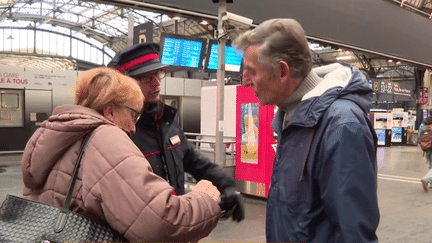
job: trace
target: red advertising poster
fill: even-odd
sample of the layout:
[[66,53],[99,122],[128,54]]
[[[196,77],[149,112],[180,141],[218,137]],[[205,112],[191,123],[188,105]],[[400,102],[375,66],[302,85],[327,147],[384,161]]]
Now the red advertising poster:
[[274,133],[271,125],[274,115],[274,107],[269,105],[265,106],[260,105],[257,98],[254,94],[253,89],[249,87],[237,86],[236,114],[236,151],[241,151],[236,154],[236,164],[235,171],[236,179],[244,181],[257,183],[262,191],[262,195],[268,196],[268,192],[270,184],[275,154],[275,150]]
[[419,89],[418,102],[423,105],[428,103],[429,102],[428,99],[428,88],[426,87],[419,87]]

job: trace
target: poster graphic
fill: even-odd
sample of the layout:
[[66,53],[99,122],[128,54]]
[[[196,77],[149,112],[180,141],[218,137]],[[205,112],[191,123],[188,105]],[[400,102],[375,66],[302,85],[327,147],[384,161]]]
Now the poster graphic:
[[258,134],[259,136],[258,129],[258,111],[259,111],[257,103],[245,103],[241,105],[241,162],[253,164],[258,164]]

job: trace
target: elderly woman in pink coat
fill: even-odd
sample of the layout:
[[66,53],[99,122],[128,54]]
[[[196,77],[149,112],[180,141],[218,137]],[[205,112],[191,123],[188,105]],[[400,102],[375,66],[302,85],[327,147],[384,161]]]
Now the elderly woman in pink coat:
[[82,139],[86,133],[93,131],[85,150],[73,195],[72,209],[93,219],[106,221],[115,229],[131,241],[196,241],[207,236],[216,225],[220,215],[220,192],[208,181],[201,181],[187,194],[180,196],[173,195],[173,188],[163,179],[153,173],[150,164],[131,140],[128,135],[135,132],[135,123],[138,119],[144,102],[144,98],[139,87],[133,79],[107,68],[97,68],[84,72],[77,80],[75,90],[75,105],[64,105],[55,108],[51,117],[41,125],[28,142],[23,155],[22,168],[24,184],[24,196],[29,199],[58,206],[62,206]]

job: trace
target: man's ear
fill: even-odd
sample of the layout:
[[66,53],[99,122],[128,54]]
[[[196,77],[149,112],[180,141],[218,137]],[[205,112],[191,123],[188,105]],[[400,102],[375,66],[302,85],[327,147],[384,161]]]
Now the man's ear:
[[279,61],[280,73],[280,78],[282,83],[285,83],[290,80],[290,68],[288,64],[284,61]]
[[114,120],[114,105],[111,101],[103,110],[103,114],[109,121],[113,122]]

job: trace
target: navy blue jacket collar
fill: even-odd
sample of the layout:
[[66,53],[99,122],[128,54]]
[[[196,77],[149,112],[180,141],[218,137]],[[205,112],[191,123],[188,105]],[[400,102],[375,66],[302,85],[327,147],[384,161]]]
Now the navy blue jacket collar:
[[[316,125],[326,110],[336,99],[341,98],[350,100],[356,103],[367,114],[372,104],[372,91],[366,78],[357,68],[346,64],[334,64],[326,66],[320,67],[313,70],[310,72],[318,72],[316,73],[324,79],[314,89],[305,95],[296,110],[289,123],[288,128],[292,125],[306,127],[312,127]],[[278,109],[272,124],[273,130],[280,136],[282,132],[282,124],[284,116],[284,112],[282,109]]]

